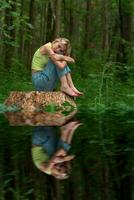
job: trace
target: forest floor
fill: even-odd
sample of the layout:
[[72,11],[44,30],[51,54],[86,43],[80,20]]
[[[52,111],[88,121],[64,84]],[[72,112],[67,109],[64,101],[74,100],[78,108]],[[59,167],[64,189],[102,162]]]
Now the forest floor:
[[[77,105],[80,110],[86,110],[88,109],[92,111],[97,111],[102,112],[108,109],[116,109],[120,111],[121,112],[125,112],[130,110],[134,110],[134,93],[132,87],[133,89],[134,82],[132,78],[130,78],[126,81],[124,82],[120,81],[112,75],[105,75],[105,76],[100,73],[98,74],[90,74],[85,77],[81,77],[78,73],[74,73],[73,78],[75,85],[78,89],[84,93],[84,95],[76,99],[76,101]],[[0,104],[2,104],[9,95],[10,91],[33,91],[34,89],[33,85],[32,85],[30,72],[26,74],[19,73],[11,71],[9,72],[2,72],[0,75]],[[59,87],[60,86],[57,86],[57,91]]]

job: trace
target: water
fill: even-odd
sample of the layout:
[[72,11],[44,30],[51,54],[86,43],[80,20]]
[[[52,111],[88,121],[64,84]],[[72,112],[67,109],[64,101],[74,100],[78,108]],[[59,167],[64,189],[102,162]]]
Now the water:
[[[81,200],[134,200],[134,125],[133,121],[134,117],[134,113],[128,113],[120,116],[116,113],[111,112],[96,116],[86,111],[87,112],[79,112],[68,122],[63,126],[51,126],[51,122],[48,127],[46,123],[39,127],[37,122],[35,127],[27,118],[27,125],[26,126],[23,120],[23,125],[19,126],[20,121],[17,117],[18,121],[13,127],[9,123],[8,119],[2,115],[0,117],[0,188],[0,200],[52,200],[63,200],[70,200],[74,199]],[[41,164],[51,159],[54,154],[60,157],[55,157],[53,156],[52,165],[45,170],[46,173],[42,172],[45,166]],[[53,167],[57,168],[55,172],[60,174],[54,176],[48,175]],[[37,159],[37,151],[39,156],[43,149],[43,153],[44,158]],[[40,145],[41,149],[37,149]],[[65,151],[60,150],[65,148]]]

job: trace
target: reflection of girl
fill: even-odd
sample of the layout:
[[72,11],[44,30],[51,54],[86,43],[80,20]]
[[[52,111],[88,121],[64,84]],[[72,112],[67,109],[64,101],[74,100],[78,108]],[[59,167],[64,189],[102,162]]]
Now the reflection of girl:
[[55,132],[55,127],[45,126],[36,127],[32,140],[32,153],[33,161],[35,164],[37,168],[38,168],[43,172],[50,175],[50,174],[56,178],[61,179],[63,179],[67,178],[70,170],[70,162],[74,157],[74,155],[67,155],[67,153],[71,146],[70,145],[74,131],[74,130],[81,124],[76,121],[74,122],[70,122],[62,127],[61,128],[61,135],[60,139],[57,138]]

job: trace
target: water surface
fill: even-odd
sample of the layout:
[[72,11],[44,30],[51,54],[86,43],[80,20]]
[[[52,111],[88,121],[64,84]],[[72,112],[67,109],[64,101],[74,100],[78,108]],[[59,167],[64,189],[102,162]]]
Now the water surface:
[[[76,155],[69,163],[69,177],[64,180],[57,179],[52,176],[42,172],[35,164],[33,161],[32,152],[33,139],[37,126],[30,126],[26,125],[20,126],[11,126],[7,118],[2,115],[0,117],[0,191],[0,200],[46,200],[63,200],[61,199],[68,200],[74,199],[81,200],[126,200],[134,200],[134,113],[128,113],[120,116],[112,112],[111,112],[96,116],[86,111],[87,112],[78,112],[77,115],[72,118],[71,121],[77,121],[82,124],[74,130],[67,155]],[[54,137],[56,137],[56,149],[61,136],[62,127],[52,126]],[[54,149],[52,148],[50,154],[53,154]],[[47,130],[42,126],[41,130]]]

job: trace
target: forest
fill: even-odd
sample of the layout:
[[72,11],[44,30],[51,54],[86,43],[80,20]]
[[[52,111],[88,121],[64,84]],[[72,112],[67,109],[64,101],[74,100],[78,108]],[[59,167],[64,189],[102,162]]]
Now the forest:
[[[38,200],[66,200],[70,199],[85,200],[89,199],[96,200],[134,200],[134,133],[134,92],[133,88],[134,82],[134,1],[130,0],[0,0],[0,108],[0,200]],[[72,140],[70,152],[75,155],[75,159],[71,163],[71,173],[69,179],[64,181],[54,179],[53,177],[39,171],[34,165],[31,153],[32,143],[31,139],[33,135],[35,126],[28,126],[10,125],[6,115],[14,110],[10,107],[7,109],[3,104],[9,95],[10,91],[34,91],[35,89],[31,80],[31,63],[34,52],[42,45],[59,37],[65,37],[70,40],[72,48],[71,56],[75,59],[75,63],[70,64],[71,72],[73,80],[77,88],[85,94],[77,98],[75,101],[78,108],[78,114],[72,119],[81,122],[81,125],[74,135]],[[60,136],[61,127],[55,127],[57,136]],[[59,92],[59,83],[56,89]]]
[[0,102],[2,103],[11,90],[16,91],[27,91],[34,90],[31,80],[31,62],[34,52],[42,45],[59,37],[66,37],[71,41],[72,49],[72,56],[75,60],[75,64],[71,64],[72,77],[75,83],[80,90],[84,92],[84,96],[77,99],[79,107],[82,108],[86,105],[89,109],[96,110],[103,110],[116,108],[124,111],[133,109],[134,95],[133,90],[132,92],[134,73],[134,20],[134,2],[130,0],[72,0],[15,0],[0,0],[0,12],[1,16],[0,21],[0,89]]

